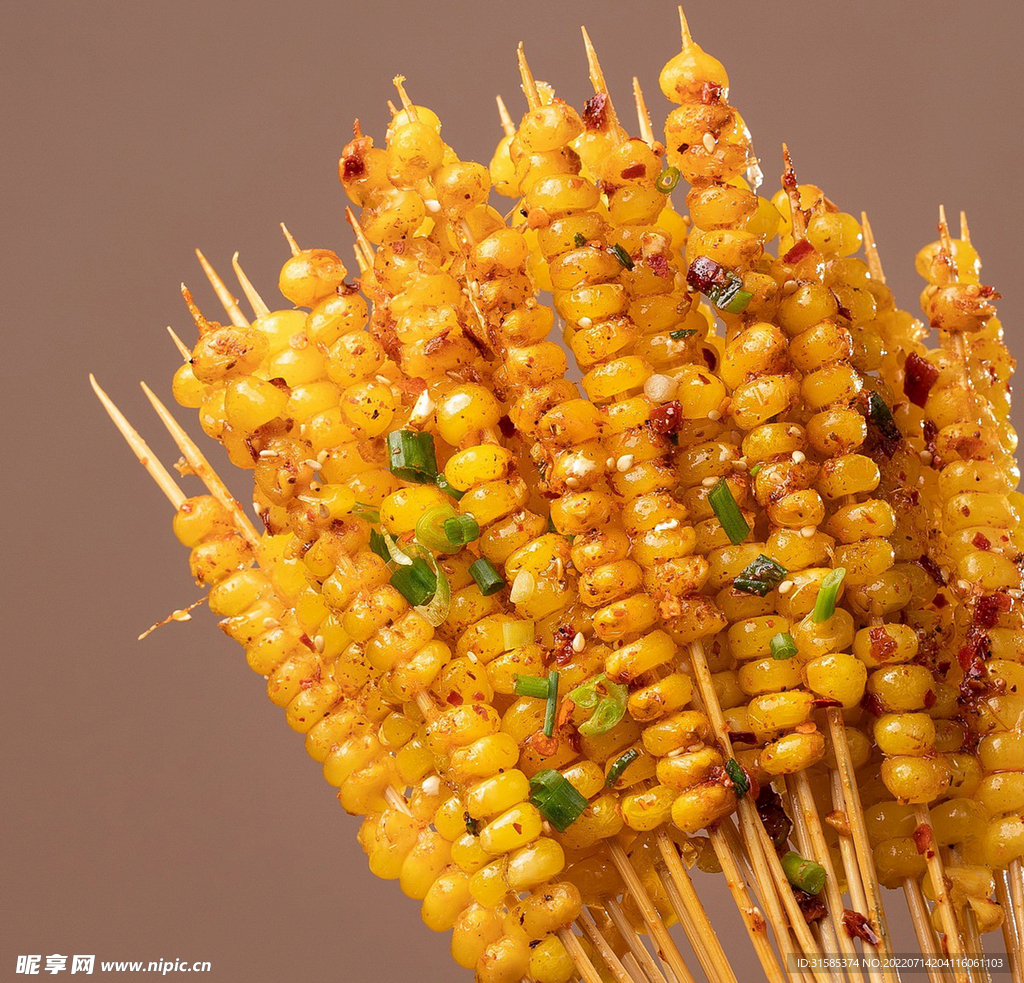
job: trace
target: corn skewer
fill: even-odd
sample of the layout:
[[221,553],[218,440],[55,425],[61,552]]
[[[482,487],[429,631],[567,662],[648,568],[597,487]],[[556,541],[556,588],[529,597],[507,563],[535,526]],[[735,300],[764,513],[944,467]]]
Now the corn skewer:
[[1012,977],[1012,983],[1024,983],[1024,966],[1021,959],[1021,942],[1016,931],[1016,920],[1012,917],[1013,903],[1009,888],[1008,871],[996,874],[996,894],[998,902],[1009,915],[1003,921],[1002,931],[1005,948],[1009,958]]
[[665,977],[629,922],[618,903],[611,899],[607,899],[605,906],[606,910],[617,930],[627,943],[630,950],[629,957],[633,958],[642,974],[654,983],[666,983]]

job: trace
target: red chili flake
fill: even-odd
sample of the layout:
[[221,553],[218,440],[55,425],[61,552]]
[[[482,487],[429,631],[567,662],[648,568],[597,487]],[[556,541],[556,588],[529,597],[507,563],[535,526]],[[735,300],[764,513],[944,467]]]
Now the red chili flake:
[[829,290],[836,302],[838,314],[845,319],[851,321],[853,320],[853,315],[849,308],[844,305],[834,290]]
[[937,700],[935,692],[931,689],[930,689],[925,692],[923,699],[923,704],[925,709],[931,709],[935,704]]
[[855,910],[844,909],[843,916],[843,926],[849,938],[859,938],[872,945],[877,945],[880,941],[880,937],[874,932],[865,916]]
[[1000,592],[984,595],[977,601],[972,619],[972,623],[976,628],[985,629],[993,628],[997,622],[999,614],[1010,610],[1012,602],[1007,594]]
[[503,415],[498,422],[498,427],[502,435],[506,438],[510,438],[514,436],[516,432],[515,426],[508,415]]
[[972,540],[972,544],[979,550],[987,551],[991,549],[991,541],[980,532],[975,534]]
[[582,120],[587,130],[596,130],[603,129],[606,124],[606,114],[608,99],[607,93],[597,93],[583,105]]
[[393,242],[391,246],[392,250],[395,255],[400,255],[404,254],[406,246],[405,240],[398,240]]
[[822,697],[818,697],[812,700],[812,707],[820,708],[842,707],[842,702],[832,698]]
[[683,417],[681,405],[678,401],[670,401],[654,409],[650,414],[649,425],[655,433],[665,435],[678,432],[683,422]]
[[446,698],[447,703],[453,706],[460,706],[464,702],[462,697],[457,691],[452,691]]
[[687,283],[695,289],[703,293],[707,293],[715,287],[718,283],[724,279],[724,273],[721,266],[706,256],[698,256],[691,263],[687,272]]
[[912,403],[920,407],[924,406],[930,391],[939,376],[939,370],[926,359],[912,351],[906,359],[904,370],[903,392]]
[[[936,441],[938,434],[938,429],[936,424],[930,419],[926,419],[923,424],[922,429],[923,437],[926,445],[926,449],[934,455],[936,448]],[[933,459],[933,467],[935,463]]]
[[946,582],[939,567],[936,562],[926,555],[923,555],[916,561],[922,568],[936,583],[944,586]]
[[918,854],[929,856],[933,855],[933,846],[934,844],[931,825],[923,823],[916,827],[912,834]]
[[732,742],[736,743],[753,745],[757,743],[754,733],[751,731],[730,731],[729,735]]
[[522,834],[522,825],[518,823],[513,823],[512,825],[517,834]]
[[646,174],[646,165],[642,162],[637,162],[620,171],[622,179],[628,179],[642,177]]
[[884,626],[876,626],[869,629],[870,654],[879,662],[886,662],[894,654],[898,647],[895,640]]
[[709,370],[714,371],[716,370],[718,362],[718,352],[714,349],[706,346],[702,348],[701,353],[702,358]]
[[365,163],[362,157],[357,155],[350,155],[343,158],[342,163],[342,174],[343,180],[352,179],[360,177],[366,172]]
[[571,661],[573,655],[572,642],[576,634],[576,629],[571,625],[567,623],[560,626],[553,634],[553,644],[549,658],[545,658],[545,664],[549,664],[551,657],[559,667]]
[[671,273],[667,257],[661,253],[656,253],[646,259],[646,263],[651,270],[658,276],[667,279],[671,278]]
[[827,913],[827,909],[823,897],[811,895],[797,888],[793,888],[794,897],[807,923],[811,924],[824,918]]
[[861,705],[864,710],[874,716],[879,717],[885,712],[884,707],[878,697],[866,691],[861,701]]
[[795,265],[815,251],[813,245],[807,240],[803,239],[796,243],[782,258],[782,262],[791,265]]
[[710,81],[706,81],[702,88],[700,102],[705,105],[714,105],[721,101],[723,90],[723,86],[718,83]]
[[315,645],[311,639],[306,633],[302,633],[299,637],[299,641],[304,645],[310,649],[310,651],[316,651]]

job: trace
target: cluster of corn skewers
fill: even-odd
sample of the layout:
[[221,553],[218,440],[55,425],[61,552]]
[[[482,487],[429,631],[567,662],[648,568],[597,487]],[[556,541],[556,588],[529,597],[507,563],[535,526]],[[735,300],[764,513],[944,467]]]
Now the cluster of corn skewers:
[[[517,127],[499,99],[505,134],[489,167],[462,160],[442,141],[438,116],[409,99],[402,80],[382,147],[357,127],[338,164],[356,240],[357,285],[334,251],[292,247],[278,286],[293,308],[273,312],[233,260],[253,320],[200,253],[229,324],[208,320],[182,288],[200,336],[174,377],[173,393],[238,467],[253,471],[259,534],[202,454],[153,393],[145,390],[208,494],[189,499],[94,382],[98,395],[175,508],[174,528],[213,609],[353,815],[372,870],[420,901],[427,926],[452,933],[452,956],[482,981],[689,983],[697,965],[710,980],[736,979],[687,870],[721,871],[767,979],[835,980],[822,954],[882,956],[864,976],[896,979],[880,887],[903,888],[923,954],[978,955],[983,934],[1001,929],[1017,983],[1022,980],[1024,806],[1018,501],[1008,386],[1012,365],[966,227],[921,251],[922,307],[941,347],[928,349],[928,328],[894,305],[867,224],[839,211],[818,187],[798,184],[787,152],[780,192],[759,197],[760,170],[721,64],[695,44],[683,20],[682,49],[660,75],[671,110],[659,143],[637,84],[638,139],[625,131],[584,31],[593,95],[579,114],[519,62],[528,109]],[[958,961],[928,969],[932,980],[981,981],[986,970]],[[697,963],[690,967],[667,929],[678,920]],[[516,202],[505,218],[489,203],[492,190]],[[683,216],[670,197],[683,180],[690,186]],[[569,381],[567,349],[583,376]]]

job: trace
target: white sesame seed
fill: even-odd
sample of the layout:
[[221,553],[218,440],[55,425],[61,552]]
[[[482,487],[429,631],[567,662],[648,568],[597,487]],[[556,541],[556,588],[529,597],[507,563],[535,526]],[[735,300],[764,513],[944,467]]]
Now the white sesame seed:
[[325,649],[325,640],[323,635],[317,635],[313,640],[315,649],[319,653],[323,653]]
[[577,477],[570,475],[565,479],[565,483],[567,487],[572,488],[577,488],[579,485],[579,480]]
[[794,586],[794,581],[790,580],[784,580],[778,587],[778,592],[780,595],[784,595],[790,591]]
[[265,459],[272,458],[278,456],[278,452],[268,449],[260,451],[259,456],[260,458]]
[[705,133],[702,138],[702,142],[705,149],[709,154],[714,152],[717,142],[714,136],[709,133]]
[[315,471],[321,467],[321,461],[314,459],[307,459],[302,463],[308,467]]
[[922,464],[926,465],[931,465],[933,459],[933,455],[931,451],[926,450],[921,451],[919,456]]
[[277,627],[279,623],[278,620],[272,617],[266,617],[262,623],[263,627],[268,629],[272,628]]
[[616,470],[621,473],[628,471],[633,466],[634,460],[634,456],[631,454],[625,454],[618,458],[618,459],[615,463]]
[[966,592],[970,591],[972,585],[966,580],[962,579],[959,580],[957,585],[960,590]]
[[720,412],[716,410],[708,411],[707,418],[714,422],[721,420],[722,416]]
[[702,480],[702,487],[709,488],[713,486],[717,483],[719,479],[715,477],[707,477]]
[[441,211],[441,206],[439,201],[435,199],[425,199],[424,204],[427,210],[432,213],[437,213]]
[[593,323],[592,319],[585,316],[578,319],[577,323],[579,327],[586,329],[591,327]]
[[806,455],[801,451],[797,450],[797,451],[792,452],[791,458],[793,462],[797,464],[803,464],[806,460]]
[[605,462],[606,468],[610,469],[614,468],[616,463],[614,457],[608,457]]
[[253,511],[256,516],[260,518],[262,510],[259,503],[253,500],[252,505]]
[[435,407],[435,405],[430,395],[429,390],[425,389],[419,396],[414,405],[410,419],[415,422],[422,422],[429,418]]
[[678,385],[675,379],[667,375],[653,374],[645,381],[643,389],[645,396],[655,402],[661,403],[671,400],[676,392]]
[[514,578],[510,592],[510,601],[515,604],[522,602],[530,598],[534,593],[536,586],[535,576],[527,570],[520,570]]
[[475,652],[471,651],[467,651],[467,656],[468,660],[475,664],[479,664],[479,659]]
[[735,468],[746,471],[748,467],[748,463],[745,458],[741,458],[733,462]]
[[381,384],[386,386],[390,386],[392,380],[386,376],[378,373],[375,377],[377,382]]
[[805,538],[810,538],[814,536],[817,530],[817,527],[813,525],[807,525],[800,530],[801,536]]
[[655,525],[654,530],[659,532],[666,531],[677,528],[679,525],[679,521],[676,517],[657,524]]
[[572,641],[572,648],[575,653],[580,653],[584,650],[586,643],[585,636],[579,631],[574,637]]
[[436,775],[432,775],[423,781],[421,786],[422,790],[426,795],[431,796],[437,795],[440,789],[440,778]]

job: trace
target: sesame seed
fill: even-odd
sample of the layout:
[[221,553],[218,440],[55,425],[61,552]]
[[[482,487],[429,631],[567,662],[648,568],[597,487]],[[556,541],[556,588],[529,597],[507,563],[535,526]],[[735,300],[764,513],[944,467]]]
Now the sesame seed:
[[794,580],[784,580],[778,587],[778,592],[780,595],[784,595],[790,591],[794,586]]
[[279,623],[278,620],[272,617],[268,617],[263,619],[262,626],[268,629],[272,628],[277,627]]
[[572,648],[575,653],[580,653],[584,650],[586,643],[585,636],[579,631],[574,637],[572,641]]
[[960,590],[966,592],[970,591],[972,585],[966,580],[962,579],[959,580],[957,585]]
[[259,503],[253,500],[252,506],[254,513],[257,517],[261,517],[261,508]]
[[479,663],[479,659],[477,655],[472,651],[468,651],[467,656],[468,660],[475,664]]
[[434,199],[425,199],[424,202],[425,208],[432,213],[437,213],[441,211],[441,206],[438,200]]
[[933,455],[931,451],[926,450],[921,451],[919,456],[922,463],[927,466],[932,464],[933,460]]
[[579,327],[586,329],[591,327],[593,323],[592,319],[585,316],[578,319],[577,323]]
[[572,488],[577,488],[579,485],[579,479],[576,477],[571,475],[565,479],[565,483],[567,487]]
[[710,420],[716,422],[722,419],[722,415],[718,410],[713,410],[708,412],[707,417]]
[[677,528],[679,525],[679,520],[676,518],[675,518],[656,524],[654,528],[657,532],[666,531]]
[[609,469],[615,467],[615,459],[612,457],[608,457],[605,462],[606,467]]
[[634,460],[634,456],[631,454],[625,454],[618,458],[618,459],[615,463],[616,470],[621,473],[628,471],[633,466]]
[[259,456],[260,458],[265,459],[272,458],[278,456],[278,452],[268,449],[260,451]]
[[643,389],[645,396],[655,402],[661,403],[672,399],[678,387],[676,380],[670,376],[658,374],[653,374],[645,381]]
[[719,479],[715,477],[705,477],[701,483],[704,488],[709,488],[715,485]]
[[416,400],[412,410],[411,419],[416,422],[421,422],[426,420],[434,410],[435,405],[430,395],[429,390],[425,389]]
[[784,296],[788,296],[795,292],[798,286],[797,281],[791,278],[783,282],[781,289]]
[[321,461],[314,459],[307,459],[302,463],[308,467],[315,471],[321,467]]
[[745,458],[741,458],[733,462],[734,467],[740,470],[747,470],[748,466],[748,462]]
[[806,455],[801,451],[797,450],[797,451],[792,452],[791,458],[793,462],[797,464],[803,464],[806,460]]
[[437,795],[440,790],[440,778],[436,775],[432,775],[423,781],[421,787],[423,792],[429,796]]
[[325,640],[323,635],[317,635],[313,640],[315,649],[319,653],[323,653],[325,649]]
[[807,525],[800,530],[801,536],[805,538],[810,538],[814,536],[817,530],[817,527],[813,525]]
[[514,578],[510,592],[510,601],[515,604],[528,600],[534,593],[536,586],[536,582],[533,574],[525,570],[520,570]]
[[702,142],[705,149],[709,154],[714,152],[717,142],[714,136],[709,133],[705,133],[702,138]]

